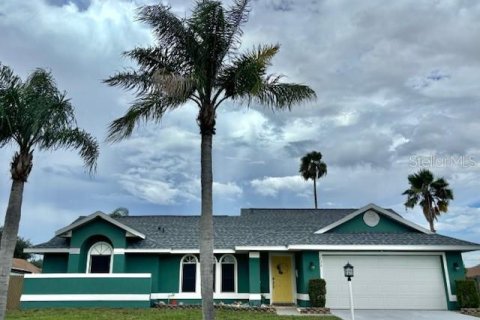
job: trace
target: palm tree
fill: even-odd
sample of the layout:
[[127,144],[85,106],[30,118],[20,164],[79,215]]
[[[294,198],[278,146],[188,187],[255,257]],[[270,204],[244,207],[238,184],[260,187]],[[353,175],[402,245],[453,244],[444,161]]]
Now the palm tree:
[[117,218],[129,216],[129,212],[128,208],[122,207],[118,207],[109,214],[111,216],[109,217]]
[[444,178],[435,179],[435,178],[432,172],[426,169],[421,169],[418,173],[412,174],[407,177],[411,188],[404,191],[402,195],[407,195],[407,199],[404,204],[407,210],[413,208],[418,204],[422,207],[423,213],[429,224],[430,230],[435,233],[434,222],[441,213],[446,213],[448,210],[449,201],[454,199],[452,190],[448,188],[449,184]]
[[246,22],[249,10],[248,0],[234,0],[230,8],[224,8],[220,1],[197,0],[190,17],[186,18],[179,17],[172,13],[169,7],[162,5],[143,6],[139,10],[139,20],[146,23],[152,28],[156,41],[154,46],[145,48],[136,48],[124,54],[138,63],[138,69],[118,73],[105,81],[110,85],[136,90],[137,97],[124,116],[112,122],[109,129],[109,140],[113,142],[121,140],[131,135],[133,129],[140,121],[147,120],[160,121],[167,111],[174,110],[189,102],[198,107],[197,121],[201,136],[201,197],[200,244],[203,319],[213,319],[213,252],[212,185],[213,181],[212,164],[212,143],[215,130],[217,109],[227,100],[260,104],[276,110],[290,109],[294,104],[315,98],[315,92],[306,85],[287,83],[282,83],[280,76],[267,75],[267,68],[279,50],[279,45],[262,45],[244,53],[239,52],[240,38],[242,34],[241,26]]
[[322,177],[327,174],[327,167],[326,163],[322,161],[322,154],[316,151],[312,151],[301,158],[301,163],[299,171],[302,177],[307,181],[310,179],[313,180],[314,197],[315,209],[319,208],[317,204],[317,199],[316,180]]
[[17,237],[20,219],[24,185],[28,178],[33,166],[33,153],[35,148],[42,150],[55,150],[59,148],[70,148],[77,149],[86,166],[92,173],[95,169],[99,152],[97,142],[92,136],[76,127],[74,109],[66,95],[58,90],[54,80],[50,73],[41,69],[35,70],[24,83],[9,67],[0,65],[0,147],[10,144],[18,146],[18,151],[14,154],[10,169],[12,183],[0,246],[0,320],[4,320],[10,270]]

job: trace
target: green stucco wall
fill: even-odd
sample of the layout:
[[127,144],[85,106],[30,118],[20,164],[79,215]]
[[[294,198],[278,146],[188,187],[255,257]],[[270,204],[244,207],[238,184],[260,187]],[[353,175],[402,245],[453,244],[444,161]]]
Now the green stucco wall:
[[[295,256],[296,262],[296,266],[298,274],[297,281],[297,292],[300,293],[308,294],[308,284],[311,279],[316,279],[320,278],[319,263],[319,255],[318,251],[305,251],[303,252],[297,252]],[[312,263],[313,268],[310,267]]]
[[371,227],[366,224],[363,220],[363,214],[360,214],[352,219],[332,229],[327,232],[338,233],[361,233],[366,232],[389,233],[419,232],[418,231],[405,225],[395,221],[382,214],[379,214],[380,218],[379,223],[375,227]]
[[39,301],[38,296],[34,296],[36,301],[22,301],[21,306],[22,309],[57,307],[150,307],[150,296],[151,278],[91,278],[87,277],[63,278],[65,277],[47,278],[25,278],[24,281],[22,294],[27,297],[30,295],[39,295],[43,296],[54,295],[64,295],[68,298],[72,295],[84,295],[88,296],[95,295],[123,295],[128,298],[131,295],[144,295],[147,299],[140,301],[131,300],[117,301],[101,301],[102,299],[95,301],[61,301],[61,298],[57,301]]
[[152,277],[151,288],[151,292],[160,292],[160,282],[159,278],[160,270],[160,256],[158,255],[127,254],[125,257],[125,273],[150,273]]
[[71,243],[71,248],[80,248],[88,238],[99,235],[108,238],[111,242],[114,248],[125,248],[126,244],[125,230],[123,230],[112,224],[100,218],[97,218],[73,230],[72,234]]
[[159,293],[174,293],[179,292],[180,263],[181,259],[184,255],[162,255],[160,263],[159,280]]
[[68,255],[67,253],[59,254],[47,253],[49,254],[44,254],[43,260],[42,273],[63,273],[67,272],[68,262]]
[[261,293],[260,278],[260,258],[258,257],[249,257],[249,287],[250,293],[254,293],[258,294]]
[[43,301],[39,302],[21,302],[21,310],[34,309],[57,308],[148,308],[152,305],[150,301],[46,301],[48,302]]
[[[460,252],[446,252],[445,254],[448,274],[450,282],[451,294],[456,294],[456,280],[461,280],[465,279],[465,274],[466,272],[461,254]],[[447,298],[448,306],[449,310],[455,310],[459,308],[457,302],[452,302],[448,301],[448,297],[447,286],[445,288],[447,294]],[[457,263],[459,268],[458,270],[454,270],[454,264]]]
[[147,293],[150,294],[150,278],[52,278],[25,278],[23,286],[23,294],[143,294]]
[[[241,254],[239,255],[234,255],[237,260],[238,268],[238,282],[237,280],[238,288],[238,293],[249,293],[249,259],[248,254]],[[217,258],[220,259],[220,257]]]

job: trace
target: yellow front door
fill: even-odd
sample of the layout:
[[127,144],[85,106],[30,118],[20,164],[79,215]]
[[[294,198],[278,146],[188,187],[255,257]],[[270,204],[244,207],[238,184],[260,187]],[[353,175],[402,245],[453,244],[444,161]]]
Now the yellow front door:
[[271,260],[272,288],[272,303],[276,304],[293,303],[293,282],[292,277],[293,273],[292,266],[292,256],[272,256]]

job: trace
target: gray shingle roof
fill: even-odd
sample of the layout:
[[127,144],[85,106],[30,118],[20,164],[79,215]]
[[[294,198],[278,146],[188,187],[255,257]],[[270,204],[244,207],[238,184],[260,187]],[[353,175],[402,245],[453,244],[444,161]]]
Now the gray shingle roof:
[[[413,230],[407,233],[334,233],[314,234],[314,232],[343,218],[358,209],[242,209],[241,216],[214,216],[215,244],[215,249],[233,249],[237,246],[276,246],[299,245],[422,245],[467,246],[479,246],[473,243],[436,234],[426,234]],[[134,249],[198,249],[199,227],[199,216],[159,216],[132,216],[117,218],[118,221],[146,235],[146,240],[130,241],[128,247]],[[37,248],[68,248],[68,241],[63,238],[56,237],[47,242],[34,247]]]

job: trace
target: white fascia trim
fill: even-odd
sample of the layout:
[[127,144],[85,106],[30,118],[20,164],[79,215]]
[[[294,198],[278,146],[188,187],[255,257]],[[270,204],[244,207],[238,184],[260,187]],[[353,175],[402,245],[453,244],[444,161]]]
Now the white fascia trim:
[[480,250],[480,246],[458,246],[436,245],[290,245],[287,250],[326,250],[324,251],[332,250],[350,250],[373,251],[377,250],[394,251],[471,251]]
[[[68,232],[98,217],[103,219],[112,224],[126,231],[128,237],[128,233],[145,240],[146,236],[144,234],[137,231],[121,223],[102,212],[98,211],[70,225],[60,229],[55,232],[55,236],[61,236],[63,235],[68,237],[69,233]],[[71,232],[70,235],[71,237]]]
[[444,253],[443,252],[441,256],[443,267],[443,272],[445,277],[445,281],[447,286],[448,297],[449,301],[457,302],[457,296],[452,294],[450,283],[448,268],[447,263],[446,254]]
[[151,278],[151,273],[116,273],[112,274],[86,273],[44,273],[42,274],[26,274],[24,278],[83,278]]
[[297,294],[297,300],[309,301],[309,296],[308,294],[298,293]]
[[125,248],[124,253],[171,253],[171,249],[126,249]]
[[[161,299],[201,299],[201,293],[153,293],[149,296],[152,300]],[[243,299],[248,300],[251,294],[247,293],[214,293],[214,299]]]
[[200,252],[200,250],[198,249],[172,249],[171,248],[170,253],[175,254],[199,254]]
[[[180,254],[200,254],[199,249],[124,249],[124,253],[161,253]],[[215,248],[214,253],[219,254],[235,253],[235,249],[216,249]]]
[[26,253],[61,253],[76,254],[80,254],[80,248],[25,248],[23,251]]
[[113,250],[113,254],[116,255],[124,255],[125,253],[125,249],[121,248],[114,248]]
[[260,258],[260,253],[258,252],[249,252],[249,258]]
[[426,234],[432,234],[431,231],[420,226],[401,217],[394,214],[389,211],[382,208],[372,203],[371,203],[359,209],[339,220],[315,232],[315,234],[321,234],[326,232],[352,219],[358,215],[367,211],[371,209],[383,214],[396,221]]
[[261,294],[250,294],[249,296],[249,300],[252,301],[256,301],[261,300],[262,296]]
[[236,246],[235,249],[237,251],[286,251],[288,250],[287,246]]
[[21,296],[20,301],[25,302],[33,302],[40,301],[44,302],[55,301],[150,301],[150,294],[50,294],[45,295],[41,294],[25,294]]

